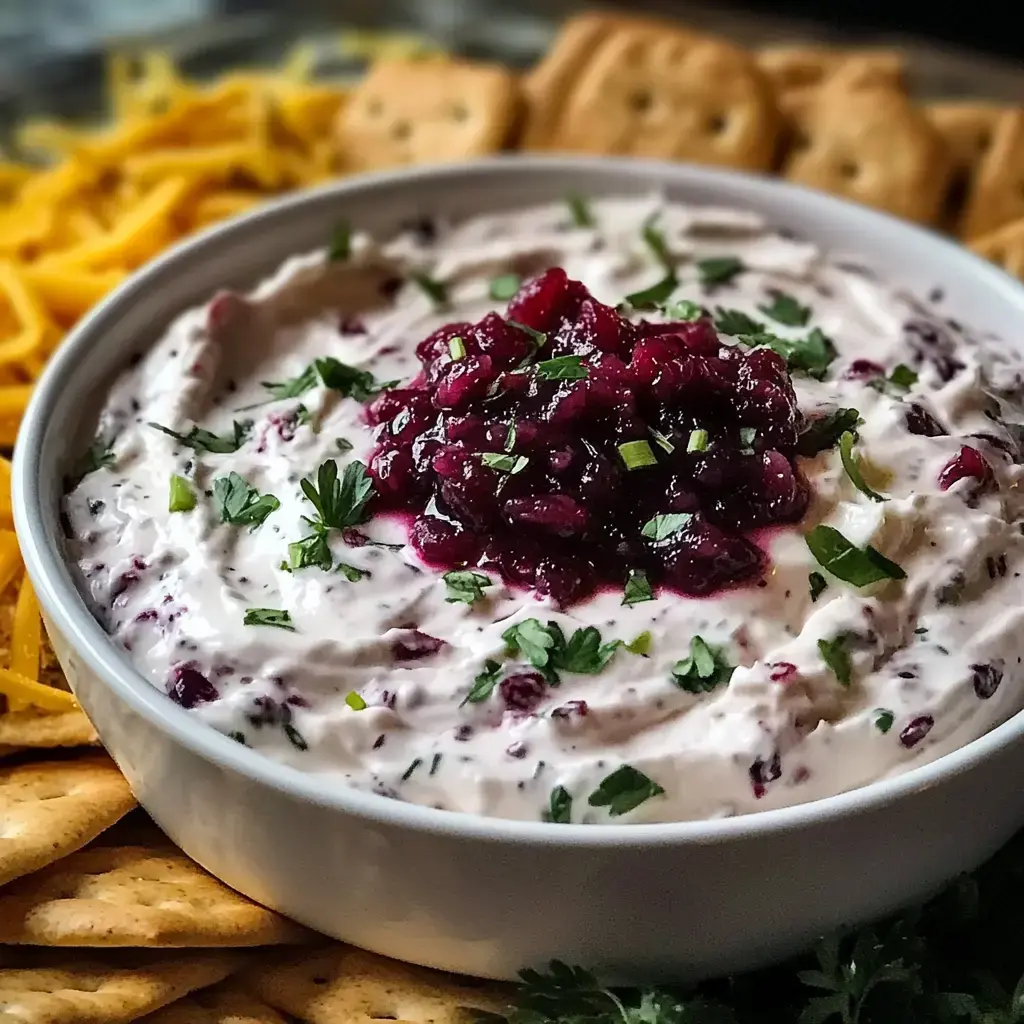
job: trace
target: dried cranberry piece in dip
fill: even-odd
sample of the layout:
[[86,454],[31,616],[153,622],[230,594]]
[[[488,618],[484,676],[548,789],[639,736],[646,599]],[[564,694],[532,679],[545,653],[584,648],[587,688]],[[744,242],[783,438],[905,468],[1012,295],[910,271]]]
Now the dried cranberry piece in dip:
[[458,322],[441,327],[416,346],[422,372],[410,386],[381,395],[368,409],[368,420],[378,428],[377,445],[368,465],[384,507],[413,513],[410,542],[423,560],[440,571],[484,564],[511,585],[531,589],[565,608],[602,586],[622,588],[627,577],[692,596],[759,579],[767,560],[749,534],[757,528],[798,522],[806,510],[810,493],[794,459],[803,421],[785,361],[767,348],[751,349],[723,342],[710,318],[670,323],[632,322],[590,295],[585,286],[556,267],[524,283],[502,316],[491,312],[476,323]]
[[977,483],[977,490],[984,489],[993,483],[994,478],[991,466],[978,450],[969,446],[963,446],[955,457],[948,462],[940,473],[938,480],[940,490],[947,490],[960,480],[972,477]]
[[212,702],[219,698],[219,693],[215,686],[193,665],[186,664],[175,668],[167,691],[172,700],[188,710],[199,704]]

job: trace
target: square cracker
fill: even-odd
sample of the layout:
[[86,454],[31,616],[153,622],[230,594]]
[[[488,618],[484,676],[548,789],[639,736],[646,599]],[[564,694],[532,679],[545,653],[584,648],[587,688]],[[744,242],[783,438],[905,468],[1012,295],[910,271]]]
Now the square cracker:
[[109,757],[97,754],[72,760],[30,763],[0,769],[0,885],[39,869],[80,849],[137,805],[125,780]]
[[145,1018],[138,1024],[286,1024],[285,1019],[265,1003],[228,982],[189,995]]
[[822,85],[841,73],[859,86],[880,86],[903,90],[905,86],[906,59],[901,51],[892,49],[840,49],[829,47],[801,45],[774,45],[765,47],[756,54],[757,64],[770,80],[777,91],[784,92],[797,88]]
[[512,129],[519,109],[518,85],[512,71],[498,65],[435,59],[378,60],[353,93],[338,118],[336,136],[339,161],[344,170],[361,171],[412,164],[454,161],[496,152],[502,148]]
[[953,157],[958,173],[965,176],[970,175],[991,146],[997,125],[1010,108],[1003,105],[970,101],[952,101],[924,105],[924,110],[929,119],[943,137]]
[[0,744],[24,748],[47,749],[66,747],[93,746],[98,744],[98,736],[83,712],[79,709],[57,712],[47,712],[32,708],[27,709],[0,714]]
[[882,87],[859,90],[827,87],[786,107],[797,131],[781,173],[791,181],[832,192],[914,221],[934,224],[941,214],[952,171],[952,160],[942,139],[925,115],[902,94]]
[[480,982],[391,960],[353,947],[335,944],[250,974],[250,985],[268,1004],[309,1024],[367,1024],[382,1019],[419,1024],[468,1024],[471,1018],[468,1007],[495,1012],[508,1010],[510,990],[495,983]]
[[995,125],[987,152],[978,165],[968,193],[959,231],[962,238],[971,239],[995,230],[1024,216],[1024,108],[1004,112]]
[[10,966],[0,969],[0,1020],[14,1024],[125,1024],[178,999],[192,991],[221,981],[244,963],[239,955],[221,951],[195,952],[187,954],[80,957],[59,961],[49,956],[36,956],[32,950],[24,966]]
[[76,853],[0,890],[0,943],[49,946],[204,947],[243,947],[303,941],[312,936],[307,930],[244,897],[215,879],[173,846],[160,848],[96,846]]
[[528,111],[521,142],[526,149],[656,157],[762,170],[772,163],[780,121],[770,84],[747,53],[727,42],[650,19],[590,14],[569,21],[544,60],[527,77],[524,83]]
[[1000,266],[1009,273],[1024,281],[1024,217],[995,231],[975,239],[968,244],[973,251]]

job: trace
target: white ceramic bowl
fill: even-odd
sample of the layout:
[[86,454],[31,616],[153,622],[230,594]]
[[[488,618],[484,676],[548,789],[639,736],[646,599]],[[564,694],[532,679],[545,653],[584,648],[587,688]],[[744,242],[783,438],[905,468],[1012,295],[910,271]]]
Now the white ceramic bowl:
[[923,293],[938,285],[947,291],[945,307],[972,325],[1019,339],[1024,321],[1024,287],[955,244],[876,212],[772,180],[666,163],[517,157],[353,179],[287,198],[185,243],[137,273],[77,326],[50,363],[26,413],[13,462],[16,529],[54,644],[76,694],[144,807],[187,853],[231,886],[323,932],[399,959],[482,976],[509,978],[521,967],[559,958],[621,981],[678,979],[748,968],[793,951],[840,924],[865,920],[929,893],[957,872],[977,866],[1024,822],[1024,712],[961,750],[891,780],[810,804],[725,820],[657,825],[557,825],[488,819],[432,810],[338,787],[273,762],[204,726],[146,682],[90,615],[64,565],[58,513],[62,472],[93,434],[91,419],[104,390],[130,354],[149,345],[178,310],[205,301],[220,286],[249,286],[291,254],[322,246],[331,223],[341,217],[382,236],[413,215],[439,212],[459,216],[581,194],[621,194],[663,189],[671,199],[751,208],[829,248],[859,253],[871,266]]

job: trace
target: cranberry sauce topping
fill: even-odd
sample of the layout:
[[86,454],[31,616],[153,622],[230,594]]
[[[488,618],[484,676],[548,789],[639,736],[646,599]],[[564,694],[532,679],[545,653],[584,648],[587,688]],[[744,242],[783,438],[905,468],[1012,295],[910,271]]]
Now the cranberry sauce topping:
[[411,386],[382,394],[369,409],[370,422],[381,427],[369,469],[387,506],[416,512],[410,539],[424,560],[440,569],[479,564],[497,570],[509,584],[531,588],[565,606],[586,596],[601,584],[622,587],[628,576],[696,596],[761,575],[765,556],[744,534],[758,527],[798,521],[807,507],[808,489],[792,461],[801,418],[785,362],[770,349],[747,349],[722,343],[709,319],[666,323],[630,322],[557,267],[524,284],[509,304],[506,319],[492,312],[477,323],[450,323],[429,336],[416,349],[423,371]]

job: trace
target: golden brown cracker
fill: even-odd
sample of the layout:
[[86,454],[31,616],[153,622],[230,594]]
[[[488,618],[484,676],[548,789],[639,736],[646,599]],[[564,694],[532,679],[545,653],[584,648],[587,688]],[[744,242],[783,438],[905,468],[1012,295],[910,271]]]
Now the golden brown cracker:
[[968,245],[971,250],[1000,266],[1009,273],[1024,281],[1024,217],[995,231],[972,240]]
[[508,1008],[508,989],[495,983],[485,983],[401,963],[345,945],[334,944],[250,974],[250,983],[254,991],[270,1005],[309,1024],[364,1024],[383,1019],[425,1024],[467,1024],[471,1017],[467,1007],[498,1012]]
[[226,951],[199,951],[186,954],[131,954],[127,956],[67,956],[60,959],[26,950],[25,966],[8,966],[0,969],[0,1020],[14,1024],[125,1024],[178,999],[190,992],[221,981],[242,964],[242,958]]
[[951,173],[951,159],[943,141],[928,119],[900,93],[881,89],[859,91],[823,89],[818,97],[809,97],[787,111],[796,121],[798,134],[786,158],[782,174],[791,181],[829,191],[906,218],[925,223],[935,223],[941,212]]
[[128,784],[111,760],[103,755],[92,755],[73,760],[30,763],[0,769],[0,885],[39,869],[80,849],[135,806]]
[[513,129],[519,106],[518,84],[512,71],[498,65],[449,60],[390,60],[376,62],[340,113],[337,134],[338,158],[343,169],[361,171],[412,164],[455,161],[500,151]]
[[960,227],[960,236],[969,239],[984,235],[1024,216],[1024,109],[1015,109],[1003,113],[994,127],[988,150],[978,165],[968,192]]
[[954,160],[958,173],[967,174],[973,171],[991,145],[997,124],[1009,108],[1002,105],[972,101],[959,101],[928,104],[923,109],[931,122],[943,137]]
[[80,851],[0,890],[0,943],[61,946],[190,947],[245,947],[296,942],[309,939],[312,933],[226,887],[171,845],[162,848],[98,846]]
[[144,1018],[139,1024],[286,1024],[284,1018],[260,1000],[229,982],[193,993]]
[[590,29],[595,42],[586,52],[534,72],[534,81],[558,82],[544,91],[534,83],[524,140],[528,148],[548,150],[677,159],[759,170],[771,165],[780,121],[770,86],[747,53],[728,43],[643,19],[618,18],[604,35]]
[[780,93],[796,88],[822,85],[838,76],[845,77],[847,84],[856,87],[877,86],[903,90],[907,60],[900,51],[892,49],[854,49],[846,50],[829,47],[802,45],[773,45],[761,49],[756,56],[757,64]]
[[27,709],[0,714],[0,743],[25,748],[53,748],[98,745],[98,738],[91,724],[80,709],[57,712],[46,712],[32,707]]

